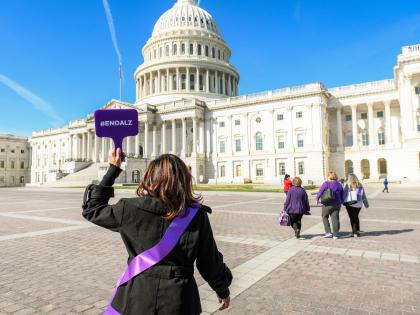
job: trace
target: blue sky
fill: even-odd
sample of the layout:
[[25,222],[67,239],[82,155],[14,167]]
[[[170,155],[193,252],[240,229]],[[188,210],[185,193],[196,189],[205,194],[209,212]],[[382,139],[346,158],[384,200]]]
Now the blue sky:
[[[392,78],[394,65],[401,46],[420,43],[420,1],[410,0],[341,0],[268,0],[262,1],[240,0],[202,0],[201,4],[215,19],[232,50],[232,63],[241,73],[240,94],[255,92],[320,81],[328,87]],[[103,6],[101,0],[15,0],[0,2],[0,133],[13,133],[21,135],[30,135],[32,131],[59,126],[71,120],[83,118],[119,94],[118,59],[113,47]],[[123,90],[123,99],[133,103],[135,96],[133,74],[137,66],[142,62],[141,49],[150,36],[154,24],[162,13],[172,6],[176,0],[127,0],[123,1],[109,0],[116,28],[126,81]],[[19,95],[9,87],[14,82],[23,87]],[[4,81],[11,78],[12,83]]]

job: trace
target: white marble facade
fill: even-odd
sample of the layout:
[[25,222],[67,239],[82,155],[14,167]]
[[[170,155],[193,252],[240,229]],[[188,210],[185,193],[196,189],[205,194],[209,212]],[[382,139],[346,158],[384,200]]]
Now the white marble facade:
[[[351,171],[367,179],[377,180],[384,176],[394,179],[420,179],[420,45],[404,46],[395,66],[393,79],[326,89],[321,82],[247,95],[238,95],[239,72],[230,64],[231,51],[222,37],[214,19],[193,0],[178,0],[173,7],[161,16],[142,51],[144,61],[135,72],[136,102],[132,104],[111,99],[103,108],[136,108],[139,113],[139,135],[128,139],[124,145],[129,158],[125,166],[128,173],[123,181],[136,182],[148,161],[163,153],[173,153],[181,156],[190,167],[198,182],[222,183],[243,182],[280,182],[285,173],[300,176],[305,181],[321,182],[329,170],[336,170],[342,178]],[[87,118],[73,122],[62,128],[34,132],[30,140],[32,151],[31,179],[34,184],[54,181],[64,175],[105,163],[106,154],[112,144],[109,139],[95,137],[93,117],[91,113]]]
[[13,186],[24,186],[25,184],[30,182],[30,148],[28,144],[28,140],[26,137],[22,137],[6,134],[0,134],[0,187]]

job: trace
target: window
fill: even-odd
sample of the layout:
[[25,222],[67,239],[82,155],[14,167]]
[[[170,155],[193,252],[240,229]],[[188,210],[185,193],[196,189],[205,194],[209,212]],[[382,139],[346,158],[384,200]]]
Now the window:
[[353,146],[353,137],[350,133],[348,136],[347,134],[345,138],[346,142],[346,145],[344,146],[349,147]]
[[182,74],[181,77],[181,89],[184,90],[186,89],[186,74]]
[[384,132],[379,132],[378,135],[378,141],[379,145],[384,145],[385,143],[385,137]]
[[163,53],[163,50],[161,46],[159,49],[159,57],[162,57]]
[[15,178],[16,177],[12,176],[10,178],[10,182],[13,186],[15,183]]
[[0,168],[4,168],[5,166],[5,162],[4,161],[0,161]]
[[212,58],[215,58],[215,49],[213,46],[212,51]]
[[185,43],[181,44],[181,54],[184,55],[185,55],[185,44],[183,44]]
[[220,168],[220,177],[225,177],[226,175],[226,167],[225,165],[221,165]]
[[237,164],[235,167],[235,177],[241,177],[242,175],[242,169],[241,164]]
[[190,74],[190,84],[189,89],[191,90],[195,90],[195,76],[194,74]]
[[23,169],[24,169],[24,166],[25,164],[22,160],[20,163],[20,168]]
[[205,56],[208,57],[209,57],[209,47],[207,46],[205,46]]
[[198,44],[198,55],[201,56],[202,52],[202,45],[200,44]]
[[368,146],[369,144],[369,135],[367,134],[363,134],[362,137],[362,142],[363,146]]
[[235,120],[235,126],[240,126],[240,120]]
[[20,178],[20,183],[23,184],[25,183],[25,178],[26,177],[22,176]]
[[235,139],[235,148],[236,152],[241,152],[241,139]]
[[301,112],[296,112],[296,118],[298,118],[298,119],[303,117],[303,113]]
[[21,150],[21,154],[24,154],[26,152],[23,150]]
[[5,152],[5,149],[4,148],[1,148],[0,152],[3,152],[1,153]]
[[377,118],[383,118],[384,116],[384,115],[383,111],[378,111],[377,114]]
[[284,149],[285,147],[285,140],[284,136],[278,136],[278,149]]
[[367,113],[361,113],[361,119],[367,120],[365,119],[369,118],[367,117]]
[[225,122],[221,121],[223,122],[219,122],[219,128],[224,128],[225,126]]
[[298,162],[298,174],[300,175],[304,175],[305,172],[304,163],[305,162],[302,161]]
[[256,135],[256,150],[259,151],[263,150],[263,140],[262,135],[259,131]]
[[219,145],[219,149],[220,153],[225,153],[226,148],[225,141],[220,141]]
[[261,118],[259,117],[256,118],[256,123],[261,123]]
[[284,115],[282,114],[277,114],[277,119],[278,121],[283,120],[284,120]]
[[416,86],[418,87],[415,87],[415,93],[418,95],[420,95],[420,86]]
[[298,134],[297,137],[297,147],[299,148],[303,148],[304,146],[304,138],[303,134]]
[[219,49],[218,51],[218,58],[220,61],[221,57],[221,53]]
[[173,50],[172,54],[175,55],[177,55],[177,44],[174,44],[173,46]]
[[280,176],[284,176],[286,173],[285,168],[285,164],[284,162],[280,162],[278,165],[278,175]]
[[261,177],[264,176],[264,170],[262,164],[257,164],[256,167],[256,175],[257,177]]
[[15,168],[15,162],[13,161],[12,160],[10,164],[12,169]]
[[12,148],[11,153],[15,153],[15,150],[13,149]]
[[166,45],[165,51],[165,55],[168,56],[169,56],[169,53],[170,49],[169,45]]
[[346,115],[345,118],[346,121],[352,121],[352,115]]
[[4,184],[5,181],[4,176],[0,176],[0,184]]
[[189,54],[192,55],[194,51],[194,45],[192,44],[190,44],[189,49]]

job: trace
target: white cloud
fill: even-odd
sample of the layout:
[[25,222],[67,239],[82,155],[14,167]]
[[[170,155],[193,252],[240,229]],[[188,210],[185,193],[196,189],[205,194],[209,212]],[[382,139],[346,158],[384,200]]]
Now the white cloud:
[[117,40],[116,32],[115,27],[113,20],[113,18],[109,4],[107,0],[103,0],[103,4],[108,24],[112,41],[114,48],[118,58],[119,64],[120,65],[122,65],[122,57],[119,48]]

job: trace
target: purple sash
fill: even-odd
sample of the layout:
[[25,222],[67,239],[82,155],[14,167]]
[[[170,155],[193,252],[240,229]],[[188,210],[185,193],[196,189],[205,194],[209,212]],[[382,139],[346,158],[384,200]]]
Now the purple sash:
[[111,305],[114,298],[119,287],[135,277],[139,274],[157,264],[171,252],[186,229],[199,210],[200,204],[194,204],[190,207],[189,207],[185,216],[179,216],[174,219],[166,231],[159,243],[153,247],[143,252],[137,256],[131,261],[126,270],[120,277],[117,283],[109,303],[103,315],[121,315]]

